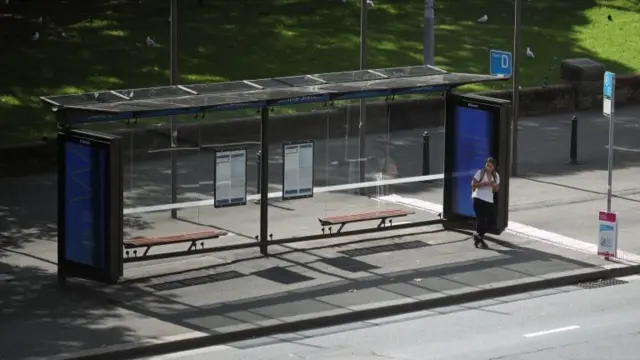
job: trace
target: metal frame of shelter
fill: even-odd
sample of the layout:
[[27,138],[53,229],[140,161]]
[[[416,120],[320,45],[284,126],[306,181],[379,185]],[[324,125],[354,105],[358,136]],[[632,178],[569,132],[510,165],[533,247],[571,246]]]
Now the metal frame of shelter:
[[[431,66],[425,65],[294,76],[218,83],[170,86],[93,92],[84,94],[41,97],[41,101],[50,107],[55,113],[60,130],[69,129],[85,124],[144,118],[159,117],[251,108],[261,108],[261,152],[263,160],[269,157],[269,108],[274,106],[393,96],[398,95],[442,92],[446,94],[456,87],[469,84],[505,80],[509,78],[497,76],[447,72]],[[260,231],[258,240],[262,254],[266,255],[269,242],[268,215],[268,187],[269,161],[262,161],[260,167]],[[172,160],[172,199],[176,200],[176,164]],[[366,130],[361,129],[361,138]]]

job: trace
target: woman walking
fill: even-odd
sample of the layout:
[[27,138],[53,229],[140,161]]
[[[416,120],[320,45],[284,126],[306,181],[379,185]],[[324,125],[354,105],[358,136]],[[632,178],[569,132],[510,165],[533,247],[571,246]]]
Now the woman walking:
[[472,180],[472,190],[473,188],[472,198],[474,211],[476,215],[476,231],[473,236],[474,240],[474,247],[489,248],[484,239],[485,234],[495,225],[495,218],[494,193],[499,190],[500,178],[496,170],[496,160],[490,157],[485,162],[485,166],[481,169],[477,171]]

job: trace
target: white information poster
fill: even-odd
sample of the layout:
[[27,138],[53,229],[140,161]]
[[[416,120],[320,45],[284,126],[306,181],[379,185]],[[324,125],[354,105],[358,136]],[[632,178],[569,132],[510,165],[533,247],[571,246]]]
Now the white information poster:
[[245,148],[240,150],[216,151],[215,156],[215,174],[214,178],[215,186],[215,207],[221,207],[239,205],[245,205],[247,197],[246,172],[246,158],[247,152]]
[[603,256],[606,258],[615,258],[617,254],[617,237],[618,233],[617,222],[617,214],[604,211],[599,211],[598,234],[598,255]]
[[314,142],[304,142],[306,143],[288,144],[283,145],[284,163],[283,189],[282,194],[284,200],[313,196],[314,168]]

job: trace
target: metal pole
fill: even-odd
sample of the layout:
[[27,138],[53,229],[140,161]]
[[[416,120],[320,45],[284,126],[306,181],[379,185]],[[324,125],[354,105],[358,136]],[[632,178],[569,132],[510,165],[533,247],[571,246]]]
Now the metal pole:
[[521,0],[515,0],[514,9],[514,16],[515,20],[514,27],[513,71],[512,80],[513,85],[512,92],[512,131],[511,144],[512,148],[511,155],[511,176],[517,176],[518,148],[518,128],[519,106],[519,68],[521,24]]
[[[170,59],[170,85],[178,85],[179,81],[178,68],[178,0],[171,0],[170,3]],[[178,182],[177,159],[177,152],[173,150],[177,145],[176,141],[177,136],[175,127],[175,116],[170,116],[170,138],[172,151],[170,151],[171,161],[171,203],[177,203],[177,190]],[[177,218],[177,209],[171,209],[171,218]]]
[[424,22],[423,37],[423,60],[425,65],[434,65],[435,41],[435,34],[434,29],[435,21],[434,4],[434,0],[425,0]]
[[269,132],[268,128],[269,122],[269,108],[264,106],[261,110],[261,128],[260,171],[259,178],[260,186],[260,226],[259,245],[261,254],[268,257],[268,225],[269,221],[268,216],[268,208],[269,160]]
[[[368,5],[367,0],[361,0],[361,12],[360,35],[360,70],[366,69],[367,49],[367,19]],[[359,108],[360,106],[359,133],[359,158],[362,159],[366,157],[366,103],[364,99],[360,99]],[[360,182],[365,182],[366,178],[366,161],[360,161]],[[366,194],[365,189],[360,189],[361,194]]]
[[[427,176],[425,175],[430,175],[430,135],[428,131],[424,131],[422,138],[423,139],[422,150],[422,175]],[[426,182],[428,181],[423,181]]]
[[612,191],[612,174],[614,163],[614,139],[615,121],[614,117],[613,103],[614,99],[612,97],[612,110],[610,115],[609,128],[609,136],[608,159],[608,179],[607,202],[607,212],[611,213]]

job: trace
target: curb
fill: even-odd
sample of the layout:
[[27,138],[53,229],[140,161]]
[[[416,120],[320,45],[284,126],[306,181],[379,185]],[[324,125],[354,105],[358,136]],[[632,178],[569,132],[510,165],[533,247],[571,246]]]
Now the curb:
[[185,351],[235,342],[287,333],[306,331],[321,328],[335,326],[422,311],[440,307],[457,305],[500,297],[515,295],[522,293],[572,285],[577,283],[629,276],[640,273],[640,265],[633,265],[599,270],[505,286],[500,286],[435,298],[340,314],[323,317],[261,327],[220,334],[208,335],[169,342],[145,345],[133,348],[127,348],[88,355],[65,358],[69,360],[133,359]]

